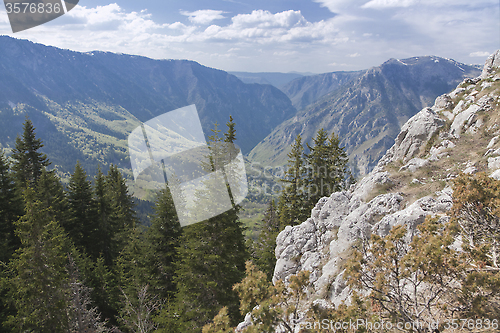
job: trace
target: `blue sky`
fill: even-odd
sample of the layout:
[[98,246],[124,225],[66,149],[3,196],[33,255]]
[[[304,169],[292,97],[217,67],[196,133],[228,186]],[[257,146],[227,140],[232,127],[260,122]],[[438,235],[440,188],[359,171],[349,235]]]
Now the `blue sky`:
[[43,25],[15,34],[11,32],[4,7],[0,12],[0,34],[78,51],[100,50],[141,55],[158,59],[187,59],[194,60],[204,65],[230,71],[271,72],[310,72],[317,73],[364,69],[378,65],[391,58],[433,55],[454,59],[461,62],[482,64],[488,55],[500,47],[500,1],[496,0],[267,0],[219,0],[215,1],[187,0],[80,0],[79,5],[62,17]]

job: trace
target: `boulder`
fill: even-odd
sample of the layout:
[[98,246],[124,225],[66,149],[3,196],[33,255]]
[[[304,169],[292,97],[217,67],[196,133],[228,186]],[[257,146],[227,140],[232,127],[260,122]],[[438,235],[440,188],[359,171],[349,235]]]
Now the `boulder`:
[[454,138],[459,138],[465,126],[466,127],[470,127],[476,119],[476,113],[480,111],[481,107],[475,104],[473,104],[468,108],[457,115],[456,116],[450,128],[450,133]]
[[446,122],[440,118],[439,115],[430,108],[424,108],[424,109],[411,118],[402,126],[401,131],[397,137],[394,145],[390,148],[382,159],[380,165],[385,165],[394,161],[401,160],[406,163],[407,162],[420,152],[422,145],[428,141]]
[[429,164],[429,161],[426,159],[418,158],[414,158],[409,161],[409,162],[399,169],[399,171],[403,171],[407,170],[411,172],[415,172],[416,170]]

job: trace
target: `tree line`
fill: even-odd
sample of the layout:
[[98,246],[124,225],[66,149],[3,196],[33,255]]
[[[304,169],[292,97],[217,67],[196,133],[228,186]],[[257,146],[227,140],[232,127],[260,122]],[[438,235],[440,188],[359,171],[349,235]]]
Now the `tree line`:
[[[36,136],[32,122],[28,118],[10,157],[0,152],[0,319],[2,332],[184,332],[189,329],[197,331],[213,317],[222,306],[230,306],[235,323],[239,318],[236,293],[232,291],[232,286],[243,278],[248,253],[237,213],[240,208],[234,204],[231,210],[202,222],[181,229],[170,191],[167,187],[158,193],[150,227],[146,228],[139,224],[134,212],[134,203],[124,178],[116,166],[112,165],[106,175],[99,169],[91,181],[78,162],[65,189],[54,170],[49,170],[50,161],[40,150],[44,144]],[[215,132],[214,140],[229,142],[235,140],[234,124],[231,119],[223,139],[218,138],[219,131]],[[216,164],[207,167],[215,169]]]
[[[243,233],[244,228],[237,215],[243,209],[232,200],[232,209],[207,220],[181,228],[173,200],[168,186],[157,193],[150,227],[145,227],[139,223],[134,210],[134,200],[118,167],[111,165],[105,174],[99,167],[94,177],[89,177],[78,161],[65,187],[50,165],[50,161],[41,151],[43,143],[36,135],[33,123],[27,118],[11,155],[0,154],[0,332],[201,332],[203,326],[212,325],[219,310],[224,309],[228,325],[234,326],[243,319],[239,302],[240,292],[232,287],[245,279],[245,263],[252,259],[264,272],[268,284],[274,269],[275,237],[285,226],[305,222],[318,199],[347,186],[347,158],[335,135],[328,137],[325,131],[319,131],[312,145],[306,145],[306,154],[299,135],[293,147],[284,181],[286,185],[277,202],[270,201],[257,243],[245,240]],[[220,147],[236,142],[235,122],[230,117],[225,134],[216,128],[209,140],[210,157],[205,171],[217,171]]]

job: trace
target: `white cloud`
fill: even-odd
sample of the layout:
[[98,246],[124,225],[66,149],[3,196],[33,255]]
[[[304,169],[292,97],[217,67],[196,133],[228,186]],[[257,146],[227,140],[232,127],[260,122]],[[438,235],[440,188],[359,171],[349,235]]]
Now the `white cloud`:
[[322,6],[328,8],[332,13],[343,14],[354,11],[352,10],[358,8],[367,3],[367,0],[312,0],[317,3],[318,3]]
[[209,41],[235,43],[251,43],[260,44],[304,42],[308,43],[316,41],[333,41],[337,37],[338,31],[334,26],[332,21],[321,21],[313,23],[307,21],[300,12],[291,10],[277,13],[274,14],[268,11],[260,10],[255,10],[248,14],[239,14],[233,17],[230,25],[224,26],[212,25],[208,27],[201,33],[194,33],[187,38],[191,41],[204,42]]
[[227,12],[216,10],[212,10],[206,9],[208,10],[199,10],[191,12],[181,11],[180,13],[183,15],[188,16],[189,19],[192,23],[204,25],[210,24],[212,21],[225,18],[222,14],[228,13]]
[[[82,29],[86,29],[95,31],[112,30],[118,31],[121,30],[127,30],[131,31],[135,34],[147,31],[151,29],[160,28],[164,27],[164,25],[159,25],[154,22],[149,14],[144,10],[140,12],[124,12],[118,4],[114,3],[104,6],[98,6],[95,8],[89,8],[82,6],[77,6],[63,17],[66,24],[70,24],[80,25]],[[57,24],[56,20],[53,24]]]
[[271,28],[273,27],[290,28],[294,26],[303,25],[308,23],[299,11],[290,10],[273,14],[271,12],[263,10],[255,10],[250,14],[239,14],[232,18],[232,26],[236,28]]
[[487,57],[492,53],[488,52],[476,51],[478,52],[473,52],[468,55],[471,57],[483,57],[481,58]]
[[417,4],[417,0],[371,0],[362,6],[362,8],[370,8],[379,9],[395,7],[408,7]]
[[[401,58],[429,54],[451,58],[468,63],[481,62],[478,58],[485,57],[486,53],[477,50],[494,50],[500,43],[498,32],[500,25],[498,20],[499,8],[497,0],[440,0],[311,0],[319,3],[336,14],[332,18],[314,22],[308,21],[300,10],[288,10],[275,13],[265,10],[260,10],[229,16],[227,12],[207,10],[182,13],[190,19],[185,22],[170,22],[160,25],[148,11],[127,12],[116,3],[92,8],[77,6],[66,15],[48,23],[13,35],[8,24],[0,20],[0,33],[41,43],[81,51],[101,50],[141,55],[157,58],[192,59],[209,66],[230,70],[268,71],[300,71],[323,72],[333,70],[353,70],[375,66],[391,58]],[[218,21],[226,16],[232,20]]]

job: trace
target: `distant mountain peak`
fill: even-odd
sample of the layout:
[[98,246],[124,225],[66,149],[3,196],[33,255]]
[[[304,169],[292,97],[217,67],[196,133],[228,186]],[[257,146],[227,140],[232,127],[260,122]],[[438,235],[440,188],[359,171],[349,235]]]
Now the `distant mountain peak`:
[[288,133],[300,134],[305,142],[309,141],[320,128],[338,134],[349,155],[354,173],[360,175],[368,173],[393,143],[403,124],[425,106],[431,106],[436,97],[450,90],[465,78],[479,76],[480,70],[475,66],[470,66],[435,56],[422,56],[403,59],[390,59],[381,65],[360,72],[336,72],[295,79],[282,88],[299,110],[295,119],[300,119],[300,124],[291,119],[282,124],[262,142],[251,151],[248,158],[260,162],[265,161],[277,165],[285,164],[293,138],[289,139]]

